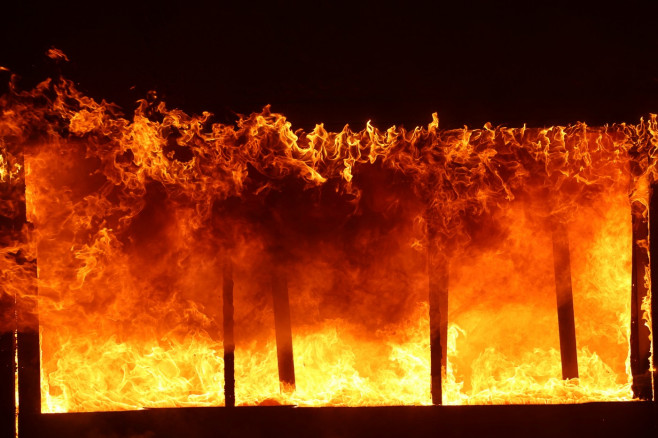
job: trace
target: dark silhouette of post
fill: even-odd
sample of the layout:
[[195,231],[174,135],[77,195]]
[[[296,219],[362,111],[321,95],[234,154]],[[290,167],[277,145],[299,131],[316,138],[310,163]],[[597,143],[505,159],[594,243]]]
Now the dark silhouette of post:
[[575,322],[571,276],[570,252],[568,235],[566,227],[556,219],[553,223],[552,237],[553,241],[553,252],[557,305],[561,360],[562,368],[562,376],[564,380],[578,378],[577,345],[576,341]]
[[430,354],[431,388],[432,405],[443,405],[443,391],[442,384],[445,379],[447,363],[447,340],[448,318],[449,266],[448,256],[442,253],[437,240],[436,231],[428,219],[428,263],[429,297]]
[[653,390],[653,400],[658,403],[658,344],[657,340],[658,336],[658,184],[653,183],[650,191],[649,214],[649,250],[651,255],[650,260],[651,294],[651,300],[650,304],[651,308],[652,334],[653,368],[652,372]]
[[37,264],[36,259],[23,258],[20,253],[17,257],[17,263],[23,265],[34,281],[25,295],[17,299],[17,335],[16,340],[18,372],[18,398],[19,402],[18,415],[19,436],[37,436],[38,417],[41,413],[40,359],[39,325],[36,281],[37,275]]
[[234,285],[233,278],[233,264],[231,259],[227,256],[223,266],[223,331],[224,353],[224,378],[225,406],[230,407],[235,406],[235,368],[234,353],[235,349],[234,334],[234,320],[233,289]]
[[[37,260],[30,247],[31,225],[27,222],[24,164],[24,151],[15,151],[20,171],[12,180],[3,183],[2,197],[13,205],[10,216],[0,216],[0,244],[19,245],[19,249],[6,255],[5,262],[10,264],[16,280],[12,287],[4,287],[0,300],[0,310],[4,319],[0,322],[0,405],[2,409],[2,428],[8,418],[10,426],[6,428],[15,432],[17,413],[18,415],[18,436],[36,436],[36,427],[41,410],[39,322],[38,313]],[[16,405],[16,392],[19,397]],[[15,385],[17,376],[18,389]]]
[[279,379],[282,392],[287,393],[295,392],[295,376],[292,337],[290,310],[287,275],[283,267],[277,264],[277,261],[273,259],[271,279],[276,338]]
[[432,404],[439,405],[443,403],[442,390],[442,383],[445,379],[447,363],[447,333],[448,321],[447,317],[448,309],[448,284],[449,280],[447,259],[440,257],[436,260],[430,259],[429,289],[430,339],[431,385]]
[[650,364],[650,334],[649,329],[646,325],[643,316],[642,303],[647,298],[648,290],[646,275],[650,266],[648,241],[649,235],[648,209],[641,201],[633,201],[631,205],[632,221],[632,271],[631,310],[630,353],[632,380],[632,388],[634,397],[645,400],[651,400],[652,394]]
[[16,346],[15,341],[16,319],[14,301],[13,295],[4,292],[0,292],[0,399],[0,436],[14,437],[16,433],[15,378],[16,367],[15,360]]

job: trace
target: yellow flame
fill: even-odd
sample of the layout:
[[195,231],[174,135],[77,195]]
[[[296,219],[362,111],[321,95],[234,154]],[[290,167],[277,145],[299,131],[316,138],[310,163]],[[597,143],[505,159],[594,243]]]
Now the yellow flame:
[[[637,125],[588,126],[584,124],[539,128],[484,127],[439,131],[436,113],[426,128],[380,130],[370,123],[361,131],[328,132],[321,124],[307,134],[268,108],[239,120],[235,126],[210,123],[210,113],[194,116],[168,108],[153,95],[142,101],[131,120],[122,117],[114,106],[81,95],[68,80],[46,81],[31,92],[11,91],[11,100],[3,98],[0,125],[0,180],[18,193],[25,171],[27,200],[16,194],[2,208],[11,217],[24,202],[39,255],[39,307],[42,338],[43,412],[112,410],[172,406],[223,405],[222,262],[228,254],[234,260],[236,394],[237,404],[294,404],[303,406],[430,405],[429,320],[426,251],[439,249],[449,260],[449,349],[444,391],[447,404],[510,403],[561,403],[631,399],[628,365],[629,296],[631,287],[631,222],[629,197],[647,204],[648,183],[654,175],[658,132],[655,115]],[[569,234],[580,379],[561,381],[551,235],[553,222],[562,222]],[[270,276],[274,265],[288,271],[297,390],[282,394],[278,380]],[[8,262],[28,233],[26,228],[1,249],[10,291],[20,298],[30,291],[28,274]],[[14,163],[25,153],[26,169]]]

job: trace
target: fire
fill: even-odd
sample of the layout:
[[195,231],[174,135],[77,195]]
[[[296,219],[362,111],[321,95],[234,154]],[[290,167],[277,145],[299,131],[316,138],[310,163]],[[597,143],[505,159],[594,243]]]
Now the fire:
[[[285,116],[265,110],[239,119],[236,126],[212,123],[209,112],[196,117],[167,107],[153,94],[141,101],[132,118],[125,118],[116,106],[81,95],[68,80],[48,80],[29,93],[13,89],[0,100],[0,178],[6,188],[20,185],[23,152],[27,221],[34,226],[3,246],[3,264],[28,234],[38,258],[38,286],[43,412],[117,410],[172,406],[215,406],[225,404],[222,323],[222,265],[231,260],[234,280],[236,404],[293,404],[303,406],[431,405],[427,253],[442,254],[449,292],[447,365],[443,382],[444,402],[449,404],[558,403],[631,399],[629,344],[631,272],[631,199],[649,205],[642,183],[654,173],[653,151],[658,142],[656,116],[635,125],[496,128],[440,130],[436,114],[426,128],[380,130],[370,124],[362,131],[329,132],[320,124],[310,133],[295,129]],[[551,233],[557,224],[566,230],[570,250],[579,378],[562,381]],[[273,265],[287,272],[296,383],[294,391],[280,391],[270,278]],[[7,294],[25,295],[29,280],[14,270],[4,274],[15,286]]]

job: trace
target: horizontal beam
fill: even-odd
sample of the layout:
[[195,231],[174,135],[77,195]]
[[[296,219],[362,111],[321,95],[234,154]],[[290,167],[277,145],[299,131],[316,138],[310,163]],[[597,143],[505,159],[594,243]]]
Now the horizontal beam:
[[270,436],[275,429],[278,436],[295,437],[362,437],[439,436],[443,437],[472,436],[501,437],[545,437],[580,438],[593,435],[598,438],[628,436],[657,436],[658,406],[650,402],[612,402],[573,405],[450,406],[330,408],[250,407],[222,408],[180,408],[119,412],[60,414],[41,414],[37,426],[42,435],[51,438],[68,438],[76,436],[93,436],[97,438],[107,438],[119,436],[155,436],[162,438],[192,436],[201,438],[239,436],[243,438]]

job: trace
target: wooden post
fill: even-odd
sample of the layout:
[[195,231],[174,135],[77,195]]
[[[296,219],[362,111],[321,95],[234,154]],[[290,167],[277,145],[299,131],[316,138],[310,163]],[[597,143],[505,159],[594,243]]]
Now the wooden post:
[[[37,436],[36,428],[41,409],[40,364],[40,350],[38,313],[36,289],[36,285],[34,285],[34,294],[23,298],[17,307],[18,322],[17,341],[18,371],[18,397],[19,401],[18,416],[19,436]],[[25,260],[23,264],[30,264],[27,268],[32,272],[35,279],[37,274],[36,269],[36,260]]]
[[41,413],[40,357],[37,272],[37,258],[29,258],[20,250],[16,257],[16,263],[21,266],[29,279],[28,290],[24,291],[22,296],[17,297],[16,304],[17,326],[16,346],[17,350],[18,380],[18,434],[25,437],[38,436],[37,430],[38,418]]
[[575,321],[571,277],[570,255],[568,234],[565,225],[556,220],[553,223],[552,237],[553,241],[553,251],[557,304],[561,360],[562,364],[562,376],[564,380],[578,378],[577,346],[576,342]]
[[646,280],[646,275],[650,264],[648,248],[649,226],[646,206],[641,201],[633,201],[631,205],[632,221],[632,279],[631,302],[631,321],[630,344],[632,380],[632,386],[634,397],[644,400],[650,400],[652,396],[650,365],[650,334],[649,329],[646,325],[643,316],[642,304],[649,292]]
[[287,276],[283,268],[273,261],[273,266],[271,278],[275,326],[277,349],[277,354],[279,377],[282,392],[287,393],[295,392],[295,376],[292,337],[290,311]]
[[430,327],[430,350],[431,372],[431,388],[432,402],[435,406],[443,404],[442,389],[442,383],[445,379],[447,363],[447,333],[448,321],[447,317],[448,309],[448,285],[449,281],[448,270],[448,261],[443,257],[430,257],[429,264],[430,268],[429,275],[429,305]]
[[234,320],[233,289],[234,285],[233,278],[233,266],[231,258],[227,257],[224,263],[223,270],[223,326],[224,356],[225,406],[230,407],[235,406],[235,379],[234,356],[235,347],[234,338]]
[[658,336],[658,184],[653,183],[650,190],[649,215],[649,236],[651,295],[651,299],[650,303],[651,309],[651,318],[652,348],[653,354],[651,371],[653,384],[653,398],[654,402],[658,403],[658,344],[657,340]]
[[0,407],[0,436],[13,437],[16,435],[16,426],[15,377],[16,367],[15,360],[16,348],[15,339],[16,319],[14,301],[14,296],[0,291]]
[[0,436],[13,437],[17,434],[17,425],[16,372],[16,340],[17,320],[16,307],[17,291],[22,285],[15,280],[14,274],[20,273],[21,269],[17,267],[15,247],[22,245],[22,232],[26,216],[23,151],[21,146],[14,144],[6,144],[0,141],[0,154],[7,162],[9,169],[19,167],[18,175],[5,176],[0,182],[0,201],[4,207],[0,213],[0,244],[3,248],[2,259],[2,281],[10,284],[0,284]]
[[436,237],[436,232],[432,226],[428,225],[428,263],[430,346],[431,395],[433,405],[443,405],[443,398],[442,383],[445,379],[447,363],[447,340],[448,318],[449,276],[449,260],[444,254],[440,253]]
[[5,207],[2,211],[10,211],[8,216],[0,216],[0,244],[19,248],[4,254],[11,284],[3,286],[3,292],[0,296],[0,310],[3,318],[0,325],[0,399],[2,436],[9,432],[8,436],[37,436],[37,417],[41,411],[40,361],[39,329],[37,300],[38,296],[36,259],[30,247],[30,225],[27,221],[26,208],[25,169],[24,151],[22,145],[12,145],[11,148],[1,150],[4,156],[15,162],[19,173],[2,182],[1,195]]
[[2,436],[36,436],[37,417],[41,411],[40,356],[38,309],[37,267],[30,240],[30,225],[27,221],[26,210],[25,169],[24,152],[22,147],[14,145],[14,150],[2,150],[3,154],[16,162],[19,171],[8,180],[2,182],[1,195],[5,206],[3,210],[11,213],[7,216],[0,216],[0,244],[14,248],[18,248],[4,254],[9,284],[3,286],[3,291],[0,295],[0,312],[2,316],[0,324],[0,400]]

